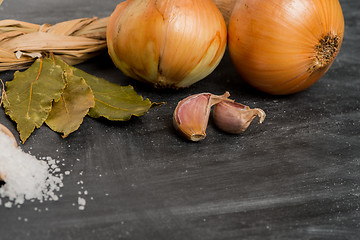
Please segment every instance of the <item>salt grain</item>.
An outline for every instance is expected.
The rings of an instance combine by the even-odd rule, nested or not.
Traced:
[[[62,183],[62,179],[55,173],[60,171],[54,160],[50,157],[46,157],[46,160],[40,160],[33,156],[24,152],[20,148],[16,148],[13,144],[14,141],[0,131],[0,171],[5,176],[5,184],[0,189],[0,197],[9,199],[3,206],[12,208],[13,204],[18,205],[23,204],[27,200],[33,201],[37,200],[41,202],[49,200],[58,200],[58,196],[54,193],[60,190]]]
[[[78,202],[79,208],[78,206],[79,210],[84,210],[85,209],[86,201],[84,198],[80,197],[78,197]]]

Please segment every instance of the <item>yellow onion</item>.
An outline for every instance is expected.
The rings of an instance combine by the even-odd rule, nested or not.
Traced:
[[[301,91],[309,87],[325,74],[333,62],[339,51],[343,41],[344,29],[344,19],[339,0],[237,0],[231,13],[228,28],[228,46],[231,59],[242,78],[255,87],[270,94],[289,94]],[[216,0],[217,4],[223,8],[227,3],[230,8],[234,0]]]
[[[157,87],[165,87],[178,88],[187,87],[205,77],[213,71],[222,59],[226,46],[227,31],[223,17],[212,0],[129,0],[119,4],[109,18],[107,30],[107,42],[109,54],[115,64],[125,75],[138,80],[151,83]]]

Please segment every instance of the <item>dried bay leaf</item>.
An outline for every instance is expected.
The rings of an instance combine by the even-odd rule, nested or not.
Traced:
[[[110,82],[87,73],[77,68],[70,66],[76,76],[84,78],[86,82],[91,88],[94,94],[95,100],[95,107],[90,109],[89,116],[96,118],[103,117],[113,121],[127,121],[133,116],[139,116],[143,115],[154,105],[160,105],[162,104],[153,103],[148,99],[144,99],[136,93],[132,86],[121,86]],[[56,63],[60,65],[64,68],[66,68],[66,63],[56,58]]]
[[[51,57],[38,59],[25,71],[21,72],[17,71],[14,75],[14,80],[6,82],[6,101],[3,101],[5,112],[11,119],[17,123],[17,129],[20,134],[20,139],[24,143],[35,129],[40,127],[45,122],[54,131],[62,133],[64,137],[77,130],[83,122],[83,118],[87,115],[97,118],[101,116],[110,120],[123,121],[129,120],[133,116],[140,116],[145,114],[151,107],[160,105],[163,103],[151,103],[149,99],[144,99],[134,91],[133,86],[120,86],[89,74],[66,63],[50,54]]]
[[[150,108],[152,104],[148,98],[144,100],[141,96],[137,94],[132,86],[121,86],[108,82],[104,82],[103,83],[104,79],[95,78],[94,81],[89,84],[92,88],[95,96],[96,103],[94,108],[90,109],[89,116],[96,118],[103,117],[113,121],[125,121],[129,120],[133,116],[141,116],[145,114]]]
[[[94,96],[92,90],[83,78],[74,75],[70,67],[66,67],[64,74],[64,78],[66,82],[66,87],[63,92],[59,101],[54,103],[51,111],[48,117],[45,122],[52,130],[58,132],[63,133],[63,138],[67,137],[71,133],[77,130],[83,122],[83,118],[88,114],[90,108],[95,106]]]
[[[10,116],[11,119],[17,123],[17,129],[20,134],[20,140],[24,143],[35,129],[40,127],[47,118],[51,110],[53,101],[59,101],[62,93],[65,86],[65,82],[63,78],[63,72],[62,68],[54,63],[54,61],[49,58],[38,59],[25,71],[21,72],[17,71],[14,75],[14,80],[6,82],[6,92],[7,100],[3,102],[6,114]]]

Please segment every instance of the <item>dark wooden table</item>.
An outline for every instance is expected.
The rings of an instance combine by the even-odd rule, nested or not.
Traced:
[[[21,148],[38,157],[47,156],[61,160],[61,172],[71,171],[71,175],[65,175],[61,199],[56,202],[27,202],[19,208],[0,207],[0,240],[30,239],[34,240],[47,239],[55,240],[76,239],[172,239],[257,239],[302,239],[353,240],[360,239],[360,30],[360,0],[341,0],[346,22],[345,38],[340,54],[327,74],[317,83],[306,91],[290,96],[271,96],[258,92],[241,81],[234,69],[227,52],[218,68],[209,76],[188,89],[177,91],[157,91],[126,77],[115,67],[106,53],[78,66],[85,71],[123,85],[131,84],[139,94],[156,102],[166,101],[166,105],[152,109],[144,116],[125,122],[114,122],[86,117],[79,130],[65,139],[44,126],[37,130]],[[263,125],[254,124],[243,134],[236,136],[226,134],[218,130],[211,121],[207,130],[208,136],[202,143],[191,143],[178,136],[172,126],[172,113],[178,101],[192,94],[203,92],[221,94],[229,90],[233,98],[251,107],[260,107],[268,113]],[[110,15],[117,3],[111,0],[46,0],[5,0],[0,9],[0,19],[10,18],[36,23],[55,23],[76,18],[97,16],[102,17]],[[0,121],[15,133],[16,126],[0,109]],[[77,199],[80,195],[87,200],[85,211],[78,210]],[[13,71],[0,73],[0,77],[6,81],[13,79]],[[78,194],[87,190],[89,195]]]

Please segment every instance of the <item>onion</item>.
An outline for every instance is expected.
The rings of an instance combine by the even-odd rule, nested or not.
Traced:
[[[138,80],[151,83],[157,87],[181,88],[186,87],[204,78],[214,70],[222,58],[226,47],[227,33],[225,22],[220,12],[211,0],[129,0],[119,4],[109,19],[107,30],[107,42],[109,54],[117,67],[126,75]]]
[[[309,87],[322,77],[330,67],[338,53],[343,42],[344,28],[344,19],[339,0],[237,0],[232,11],[223,6],[232,7],[233,0],[215,0],[216,4],[223,9],[225,16],[231,14],[228,27],[228,44],[230,56],[235,67],[243,79],[260,90],[272,94],[292,94],[303,90]]]

